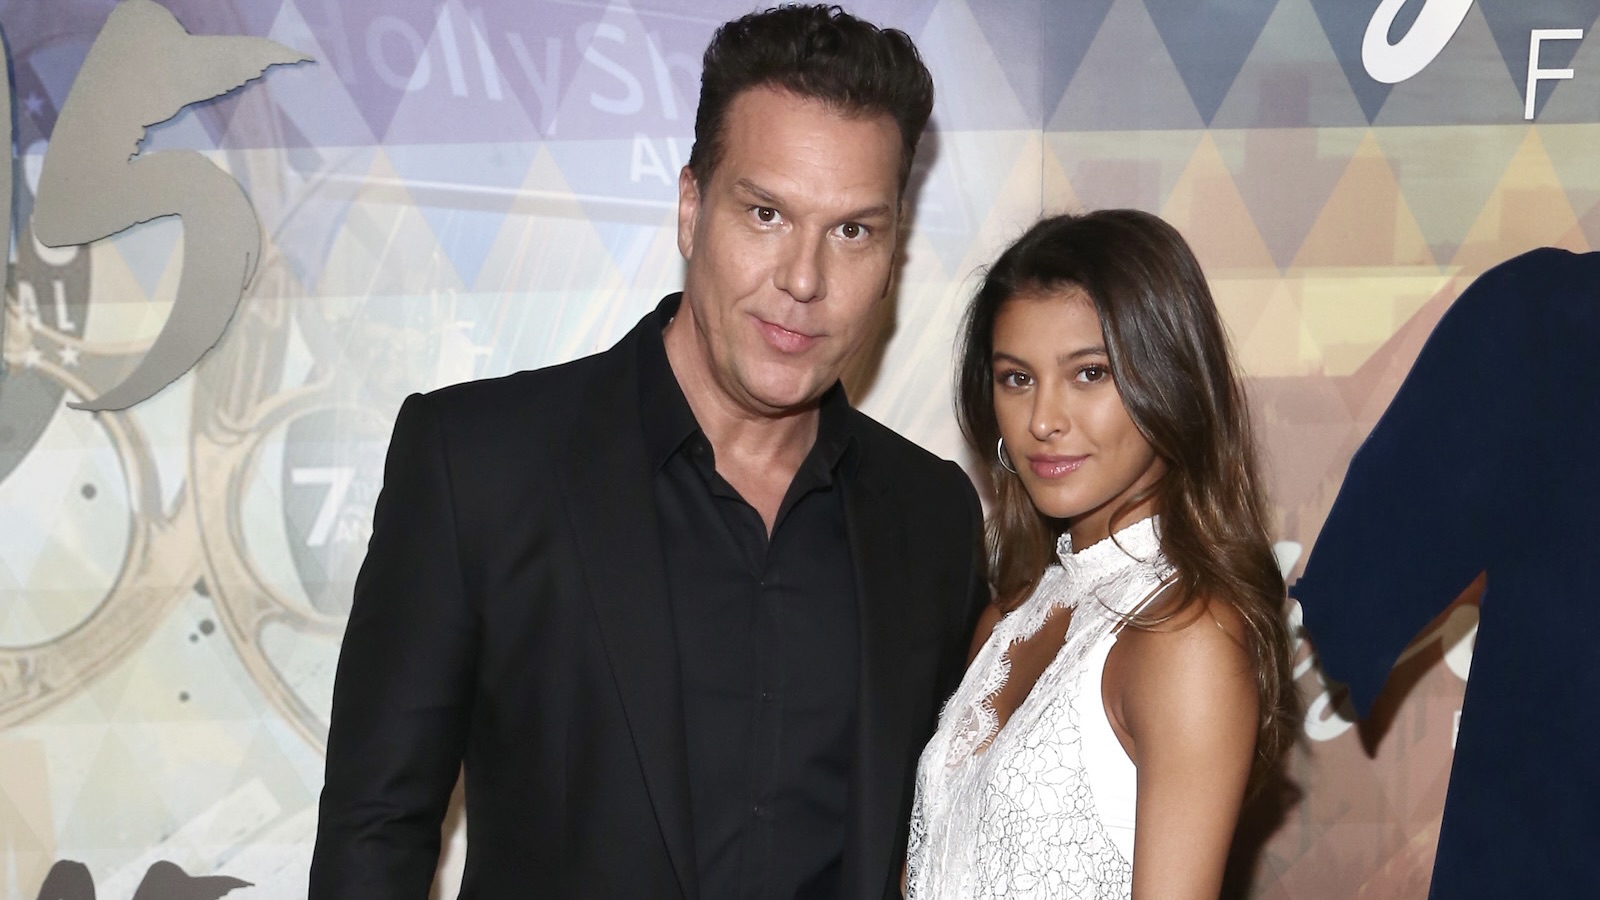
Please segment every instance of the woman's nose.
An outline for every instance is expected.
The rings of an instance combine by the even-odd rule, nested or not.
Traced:
[[[1065,430],[1067,418],[1061,408],[1054,391],[1042,389],[1035,393],[1032,413],[1029,426],[1030,433],[1039,441],[1046,441]]]

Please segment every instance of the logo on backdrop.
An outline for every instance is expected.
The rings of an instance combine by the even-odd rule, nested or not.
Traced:
[[[1473,0],[1425,0],[1413,21],[1397,39],[1391,40],[1402,8],[1415,5],[1414,0],[1382,0],[1368,22],[1361,44],[1361,59],[1366,72],[1375,81],[1391,85],[1411,79],[1420,73],[1440,55],[1465,20],[1473,5]],[[1535,118],[1537,90],[1540,81],[1573,80],[1576,72],[1571,68],[1545,68],[1541,62],[1542,45],[1550,41],[1579,41],[1585,36],[1582,28],[1534,28],[1529,31],[1529,55],[1526,68],[1524,120]]]
[[[9,366],[0,382],[0,482],[9,476],[35,446],[59,408],[71,379],[98,367],[96,359],[85,360],[83,339],[90,312],[89,305],[91,269],[88,254],[76,246],[53,250],[38,243],[29,224],[33,201],[31,185],[25,177],[17,183],[18,234],[15,244],[17,257],[11,272],[15,298],[5,338]]]
[[[1517,121],[1515,107],[1501,99],[1484,108],[1484,86],[1495,92],[1503,85],[1495,69],[1502,65],[1512,86],[1523,93],[1522,121],[1532,121],[1562,81],[1599,77],[1600,72],[1582,72],[1570,67],[1586,34],[1600,15],[1598,0],[1566,0],[1560,3],[1532,3],[1516,0],[1308,0],[1368,120],[1374,122],[1394,87],[1427,73],[1434,79],[1425,100],[1414,97],[1409,112],[1391,124],[1497,124]],[[1574,106],[1568,103],[1561,121],[1572,121]],[[1401,122],[1421,114],[1424,122]]]
[[[94,411],[125,409],[146,399],[191,368],[221,336],[254,273],[260,250],[260,225],[239,183],[197,152],[137,153],[147,127],[169,119],[186,107],[237,88],[261,76],[271,66],[310,60],[273,41],[249,37],[196,37],[188,34],[169,12],[151,0],[126,0],[116,6],[90,49],[56,122],[40,175],[31,221],[39,241],[56,248],[91,243],[152,219],[178,216],[184,223],[183,268],[169,318],[151,346],[124,378],[97,396],[71,405]],[[0,85],[8,105],[12,92],[9,73]],[[8,179],[0,194],[9,202],[14,179]]]
[[[162,119],[130,92],[171,96],[168,113],[259,76],[260,68],[297,55],[268,40],[190,37],[165,10],[148,0],[124,0],[103,23],[74,7],[19,11],[3,51],[11,65],[0,71],[0,101],[16,96],[16,116],[0,119],[22,152],[0,184],[16,191],[16,260],[11,266],[4,335],[5,373],[0,379],[0,504],[14,511],[0,563],[22,589],[50,599],[38,615],[13,616],[0,625],[0,726],[24,720],[63,699],[137,649],[191,589],[205,593],[216,576],[197,537],[200,501],[256,460],[210,452],[218,443],[238,446],[228,435],[196,428],[193,468],[174,473],[149,429],[171,419],[165,410],[138,421],[117,413],[88,416],[63,410],[68,395],[109,407],[181,374],[232,317],[259,249],[261,225],[234,178],[199,153],[179,150],[132,154],[143,136],[143,123]],[[281,258],[268,258],[249,315],[238,316],[228,356],[267,352],[273,359],[215,359],[217,376],[195,382],[200,392],[241,366],[252,374],[240,403],[219,395],[217,413],[232,425],[248,419],[279,386],[262,375],[282,363],[282,347],[264,351],[257,337],[263,320],[277,333],[281,322],[263,311],[285,303]],[[76,242],[49,248],[34,237],[34,227],[109,233],[123,226],[168,216],[182,217],[184,251],[158,251],[163,233],[146,229],[95,251],[122,263],[110,269],[143,284],[144,293],[91,292],[91,252]],[[361,534],[361,517],[345,510],[319,532],[320,497],[311,519],[301,522],[302,497],[279,527],[306,531],[296,563],[319,610],[339,591],[325,585],[330,570],[351,579],[344,557],[323,559]],[[152,345],[115,327],[142,318],[133,308],[155,293],[166,259],[181,252],[184,264],[172,310]],[[269,689],[269,694],[316,742],[319,720],[291,691]],[[52,78],[64,53],[99,31],[70,87]],[[260,167],[280,168],[282,160],[230,157],[229,170],[249,183],[262,183]],[[246,638],[253,677],[278,687],[282,677],[260,659],[258,634]],[[221,284],[188,262],[217,253],[234,273]],[[94,88],[111,74],[132,86],[110,92],[128,102],[108,108]],[[313,470],[297,491],[316,492],[329,464],[315,456],[298,467]],[[352,478],[342,493],[352,507],[371,493]],[[243,96],[237,109],[261,120],[257,92]],[[187,191],[179,204],[166,189],[174,178]],[[62,548],[70,548],[71,566],[61,568]],[[95,131],[103,125],[117,132],[117,141]],[[232,515],[243,500],[229,493]],[[146,372],[141,389],[129,375]]]
[[[134,894],[132,900],[216,900],[238,888],[253,886],[250,882],[226,876],[191,876],[176,864],[165,860],[152,863]],[[41,886],[37,900],[96,900],[95,882],[86,865],[76,861],[62,859],[53,866]]]
[[[1436,58],[1460,27],[1472,5],[1472,0],[1433,0],[1424,4],[1416,19],[1398,41],[1391,43],[1389,37],[1401,9],[1408,0],[1383,0],[1370,19],[1362,43],[1362,58],[1365,69],[1372,78],[1388,85],[1411,79]]]

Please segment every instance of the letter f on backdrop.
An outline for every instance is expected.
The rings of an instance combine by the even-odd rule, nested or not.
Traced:
[[[178,150],[139,155],[146,128],[172,117],[186,106],[224,94],[260,77],[270,66],[307,61],[311,58],[264,38],[189,35],[167,10],[150,0],[120,0],[92,46],[58,118],[42,168],[33,216],[34,233],[42,243],[54,247],[94,242],[151,219],[179,215],[183,229],[183,259],[180,281],[168,320],[147,353],[125,379],[100,396],[72,406],[93,411],[124,409],[148,398],[192,367],[221,337],[256,269],[262,235],[255,212],[239,183],[199,152]]]

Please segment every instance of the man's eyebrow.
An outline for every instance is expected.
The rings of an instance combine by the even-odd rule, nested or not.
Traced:
[[[842,221],[852,221],[870,219],[892,218],[894,213],[894,206],[890,204],[877,204],[853,211],[841,217]]]
[[[749,195],[761,204],[781,208],[784,204],[780,198],[746,178],[739,178],[734,183],[734,188]],[[866,219],[889,218],[893,216],[895,208],[893,204],[881,203],[850,211],[840,217],[840,221],[853,221]]]
[[[746,178],[741,178],[735,181],[734,187],[751,195],[763,203],[776,206],[781,202],[777,197]]]

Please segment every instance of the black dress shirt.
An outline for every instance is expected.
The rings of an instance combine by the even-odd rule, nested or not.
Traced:
[[[705,900],[818,899],[839,897],[859,677],[857,597],[840,484],[851,476],[857,450],[841,425],[848,402],[838,384],[823,397],[816,441],[787,490],[769,535],[760,514],[716,471],[714,453],[672,374],[660,333],[677,309],[677,294],[657,308],[658,324],[639,345],[640,413],[653,473],[652,483],[680,659],[694,841],[702,896]]]

